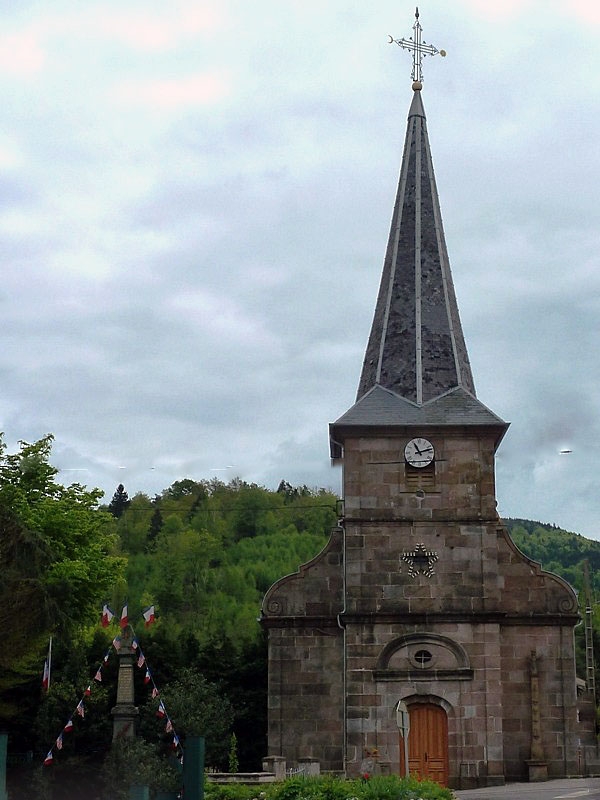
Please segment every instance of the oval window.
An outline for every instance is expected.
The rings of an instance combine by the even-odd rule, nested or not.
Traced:
[[[414,659],[417,664],[422,667],[425,667],[431,664],[432,659],[432,655],[430,651],[423,649],[417,651],[414,655]]]

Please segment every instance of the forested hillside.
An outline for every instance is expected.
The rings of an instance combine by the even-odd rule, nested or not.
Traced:
[[[560,575],[579,591],[583,589],[584,561],[588,562],[591,588],[600,598],[600,541],[590,540],[576,533],[564,531],[555,525],[520,519],[506,519],[504,521],[518,547],[530,557],[542,563],[544,569],[554,572]]]
[[[208,734],[207,763],[218,768],[257,769],[266,750],[266,644],[257,620],[263,595],[272,583],[321,551],[336,520],[336,497],[321,488],[292,487],[283,480],[275,491],[239,480],[229,482],[181,479],[155,497],[128,493],[129,487],[118,486],[111,501],[102,506],[99,494],[79,486],[61,487],[51,463],[51,436],[4,457],[0,471],[0,617],[4,646],[0,651],[0,726],[10,730],[9,752],[33,752],[33,765],[40,766],[49,748],[55,748],[51,779],[41,770],[44,780],[66,781],[67,771],[81,779],[102,767],[108,777],[155,760],[157,751],[167,756],[173,737],[156,718],[158,701],[149,688],[158,686],[180,734],[199,732]],[[600,590],[600,543],[538,522],[515,519],[505,521],[519,549],[582,590],[586,559],[593,589]],[[112,639],[119,634],[118,615],[125,602],[145,660],[135,677],[142,738],[128,762],[106,759],[112,737],[111,709],[115,702],[117,658]],[[41,691],[42,668],[50,634],[54,637],[51,691]],[[107,603],[118,616],[107,629],[100,626],[100,611]],[[157,622],[146,628],[141,609],[154,604]],[[75,723],[57,751],[55,743],[66,721],[74,717]],[[87,685],[84,718],[73,714]],[[580,649],[580,675],[586,673]]]
[[[125,602],[145,661],[136,674],[136,702],[140,707],[140,729],[149,746],[167,754],[173,738],[156,719],[158,701],[149,690],[157,686],[180,735],[196,732],[207,733],[207,763],[222,770],[237,764],[242,769],[258,769],[266,752],[266,643],[258,622],[262,597],[271,584],[314,556],[323,547],[336,520],[336,497],[322,489],[281,483],[275,491],[241,481],[178,481],[153,498],[139,493],[130,498],[121,485],[108,505],[99,505],[99,495],[78,486],[64,487],[56,482],[57,471],[50,464],[52,438],[48,437],[5,458],[0,477],[0,603],[3,637],[10,646],[0,651],[0,726],[10,730],[9,750],[14,753],[33,751],[34,764],[41,765],[49,748],[53,748],[52,780],[66,781],[64,770],[76,764],[78,773],[95,772],[110,747],[113,726],[110,711],[116,700],[117,655],[112,641],[119,634],[118,615]],[[41,691],[42,671],[50,634],[54,638],[50,692]],[[106,630],[99,623],[104,603],[116,611],[116,617]],[[157,621],[147,629],[141,610],[153,604]],[[69,719],[75,720],[68,736],[61,732]],[[83,696],[85,717],[74,713]],[[151,684],[146,686],[147,670],[151,673]],[[60,734],[60,752],[54,746]]]

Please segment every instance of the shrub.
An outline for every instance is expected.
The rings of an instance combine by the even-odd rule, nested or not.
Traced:
[[[401,778],[397,776],[374,776],[368,779],[348,780],[325,775],[318,777],[307,777],[297,776],[277,784],[261,784],[260,787],[235,784],[221,785],[206,783],[205,800],[452,800],[454,794],[449,790],[432,781],[420,781],[415,778]]]
[[[265,800],[266,794],[263,790],[263,785],[259,786],[253,786],[235,783],[227,784],[218,784],[205,781],[205,785],[204,794],[205,800],[254,800]]]

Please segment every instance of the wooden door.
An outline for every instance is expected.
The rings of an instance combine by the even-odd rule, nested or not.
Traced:
[[[409,761],[409,773],[423,779],[433,780],[444,786],[448,784],[448,725],[446,712],[440,707],[432,704],[417,704],[409,708],[410,724],[410,731],[408,739]],[[400,741],[401,765],[401,774],[404,775],[404,742],[401,736]]]

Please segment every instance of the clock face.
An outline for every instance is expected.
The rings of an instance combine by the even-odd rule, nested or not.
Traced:
[[[410,440],[406,445],[404,451],[405,461],[413,467],[421,468],[430,464],[434,458],[434,447],[427,439],[418,437]]]

